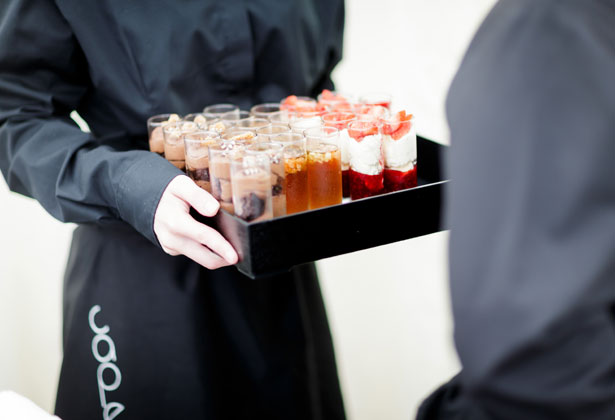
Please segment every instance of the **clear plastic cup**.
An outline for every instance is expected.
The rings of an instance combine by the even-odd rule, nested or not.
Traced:
[[[259,141],[268,142],[272,140],[276,136],[279,134],[289,133],[291,132],[290,128],[288,124],[273,123],[268,126],[259,128],[256,130],[256,134]]]
[[[313,117],[301,118],[295,118],[291,120],[290,125],[291,130],[293,133],[302,134],[308,129],[323,126],[324,124],[320,116],[311,116]]]
[[[350,138],[349,147],[350,162],[349,179],[350,196],[353,200],[372,196],[380,194],[384,191],[383,174],[384,164],[384,158],[382,148],[382,143],[381,124],[377,121],[354,121],[349,123],[348,130]]]
[[[381,92],[370,92],[360,96],[359,101],[360,103],[381,106],[389,110],[391,109],[392,95],[387,93]]]
[[[169,123],[177,122],[182,118],[177,114],[172,114],[168,113],[164,114],[155,115],[147,119],[147,124],[149,144],[150,151],[158,154],[164,157],[164,143],[163,126]]]
[[[339,130],[333,127],[326,127],[322,126],[309,129],[305,131],[307,151],[308,188],[309,206],[310,210],[342,203],[342,195],[341,151],[339,145]]]
[[[232,159],[231,165],[232,200],[233,202],[235,215],[249,222],[256,222],[273,218],[270,160],[268,156],[262,154],[246,155]]]
[[[205,190],[211,193],[211,184],[209,170],[209,146],[217,144],[220,140],[220,136],[217,132],[209,131],[198,131],[193,133],[189,133],[184,136],[186,173],[198,185]]]
[[[282,144],[283,148],[286,186],[286,214],[292,214],[308,210],[309,206],[308,189],[307,164],[306,139],[302,134],[292,133],[278,134],[272,138],[272,142]]]
[[[163,125],[164,147],[165,158],[181,170],[185,170],[185,150],[183,138],[185,134],[198,131],[198,126],[193,122],[179,121],[175,123],[170,123],[164,126]]]
[[[233,128],[247,130],[252,131],[256,134],[257,130],[260,128],[270,127],[272,123],[268,119],[253,117],[252,116],[244,119],[238,120],[234,123]]]
[[[274,217],[282,216],[286,214],[286,192],[285,171],[283,145],[279,143],[267,142],[253,144],[245,148],[246,155],[263,155],[268,157],[270,161],[271,173],[272,203]]]
[[[280,111],[280,103],[264,103],[262,104],[258,104],[254,106],[250,109],[250,114],[255,117],[268,119],[268,117],[272,114]]]
[[[413,114],[408,114],[404,111],[401,111],[392,117],[383,121],[382,131],[383,135],[384,169],[384,186],[385,192],[389,192],[412,188],[417,186],[417,157],[416,134]]]
[[[220,104],[215,104],[205,107],[203,111],[204,116],[209,119],[214,119],[219,118],[225,114],[235,113],[239,113],[239,107],[233,104],[225,103]]]
[[[231,163],[234,157],[238,157],[234,150],[236,146],[233,142],[220,141],[216,144],[209,146],[209,171],[212,195],[220,202],[220,208],[232,214],[234,214],[234,209],[232,198],[231,169]]]

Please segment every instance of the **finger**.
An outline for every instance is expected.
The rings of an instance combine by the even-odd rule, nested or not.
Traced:
[[[211,270],[214,270],[231,264],[224,259],[217,255],[206,247],[195,241],[189,238],[181,238],[181,242],[177,244],[177,251],[199,264]]]
[[[188,215],[182,215],[173,226],[173,233],[177,235],[191,239],[206,246],[212,251],[222,257],[231,264],[235,264],[238,260],[238,255],[230,243],[217,231],[210,227],[198,222]]]
[[[201,214],[208,217],[214,216],[218,211],[220,206],[217,200],[210,194],[194,183],[191,179],[186,176],[180,176],[177,183],[174,187],[173,192],[176,196],[187,202]]]

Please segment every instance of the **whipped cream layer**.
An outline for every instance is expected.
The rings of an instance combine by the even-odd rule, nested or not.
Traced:
[[[348,143],[349,147],[350,166],[354,171],[369,175],[375,175],[380,174],[383,170],[382,145],[382,135],[380,134],[365,136],[361,141],[357,141],[351,138]]]
[[[385,168],[398,169],[411,169],[416,162],[417,158],[416,133],[413,127],[408,133],[396,141],[389,135],[383,135],[383,145],[385,164]]]
[[[339,132],[339,142],[341,153],[341,159],[342,163],[348,164],[350,159],[349,154],[349,145],[351,142],[355,142],[350,136],[346,127]]]

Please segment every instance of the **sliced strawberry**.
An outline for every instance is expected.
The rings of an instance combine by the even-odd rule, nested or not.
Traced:
[[[413,115],[408,113],[407,115],[405,111],[401,111],[391,118],[391,119],[384,121],[383,129],[383,133],[391,136],[394,140],[398,140],[408,133],[412,126],[412,122],[411,122]]]
[[[372,123],[368,122],[359,122],[351,125],[348,130],[351,137],[358,141],[362,141],[365,136],[375,135],[378,134],[378,126]]]
[[[320,97],[321,100],[329,101],[331,100],[335,100],[337,99],[337,95],[331,91],[327,89],[324,89],[321,94]]]

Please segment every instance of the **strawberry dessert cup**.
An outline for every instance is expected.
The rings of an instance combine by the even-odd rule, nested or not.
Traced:
[[[385,160],[384,179],[384,184],[385,192],[389,192],[412,188],[417,186],[417,169],[416,165],[417,161],[416,134],[413,117],[412,113],[407,115],[405,111],[401,111],[383,122],[383,147]]]
[[[382,141],[381,126],[379,122],[375,120],[373,121],[354,121],[349,123],[348,130],[351,140],[349,143],[350,165],[349,176],[349,182],[350,196],[352,200],[378,195],[384,192],[384,181],[383,176],[384,162],[384,158],[382,150]]]

